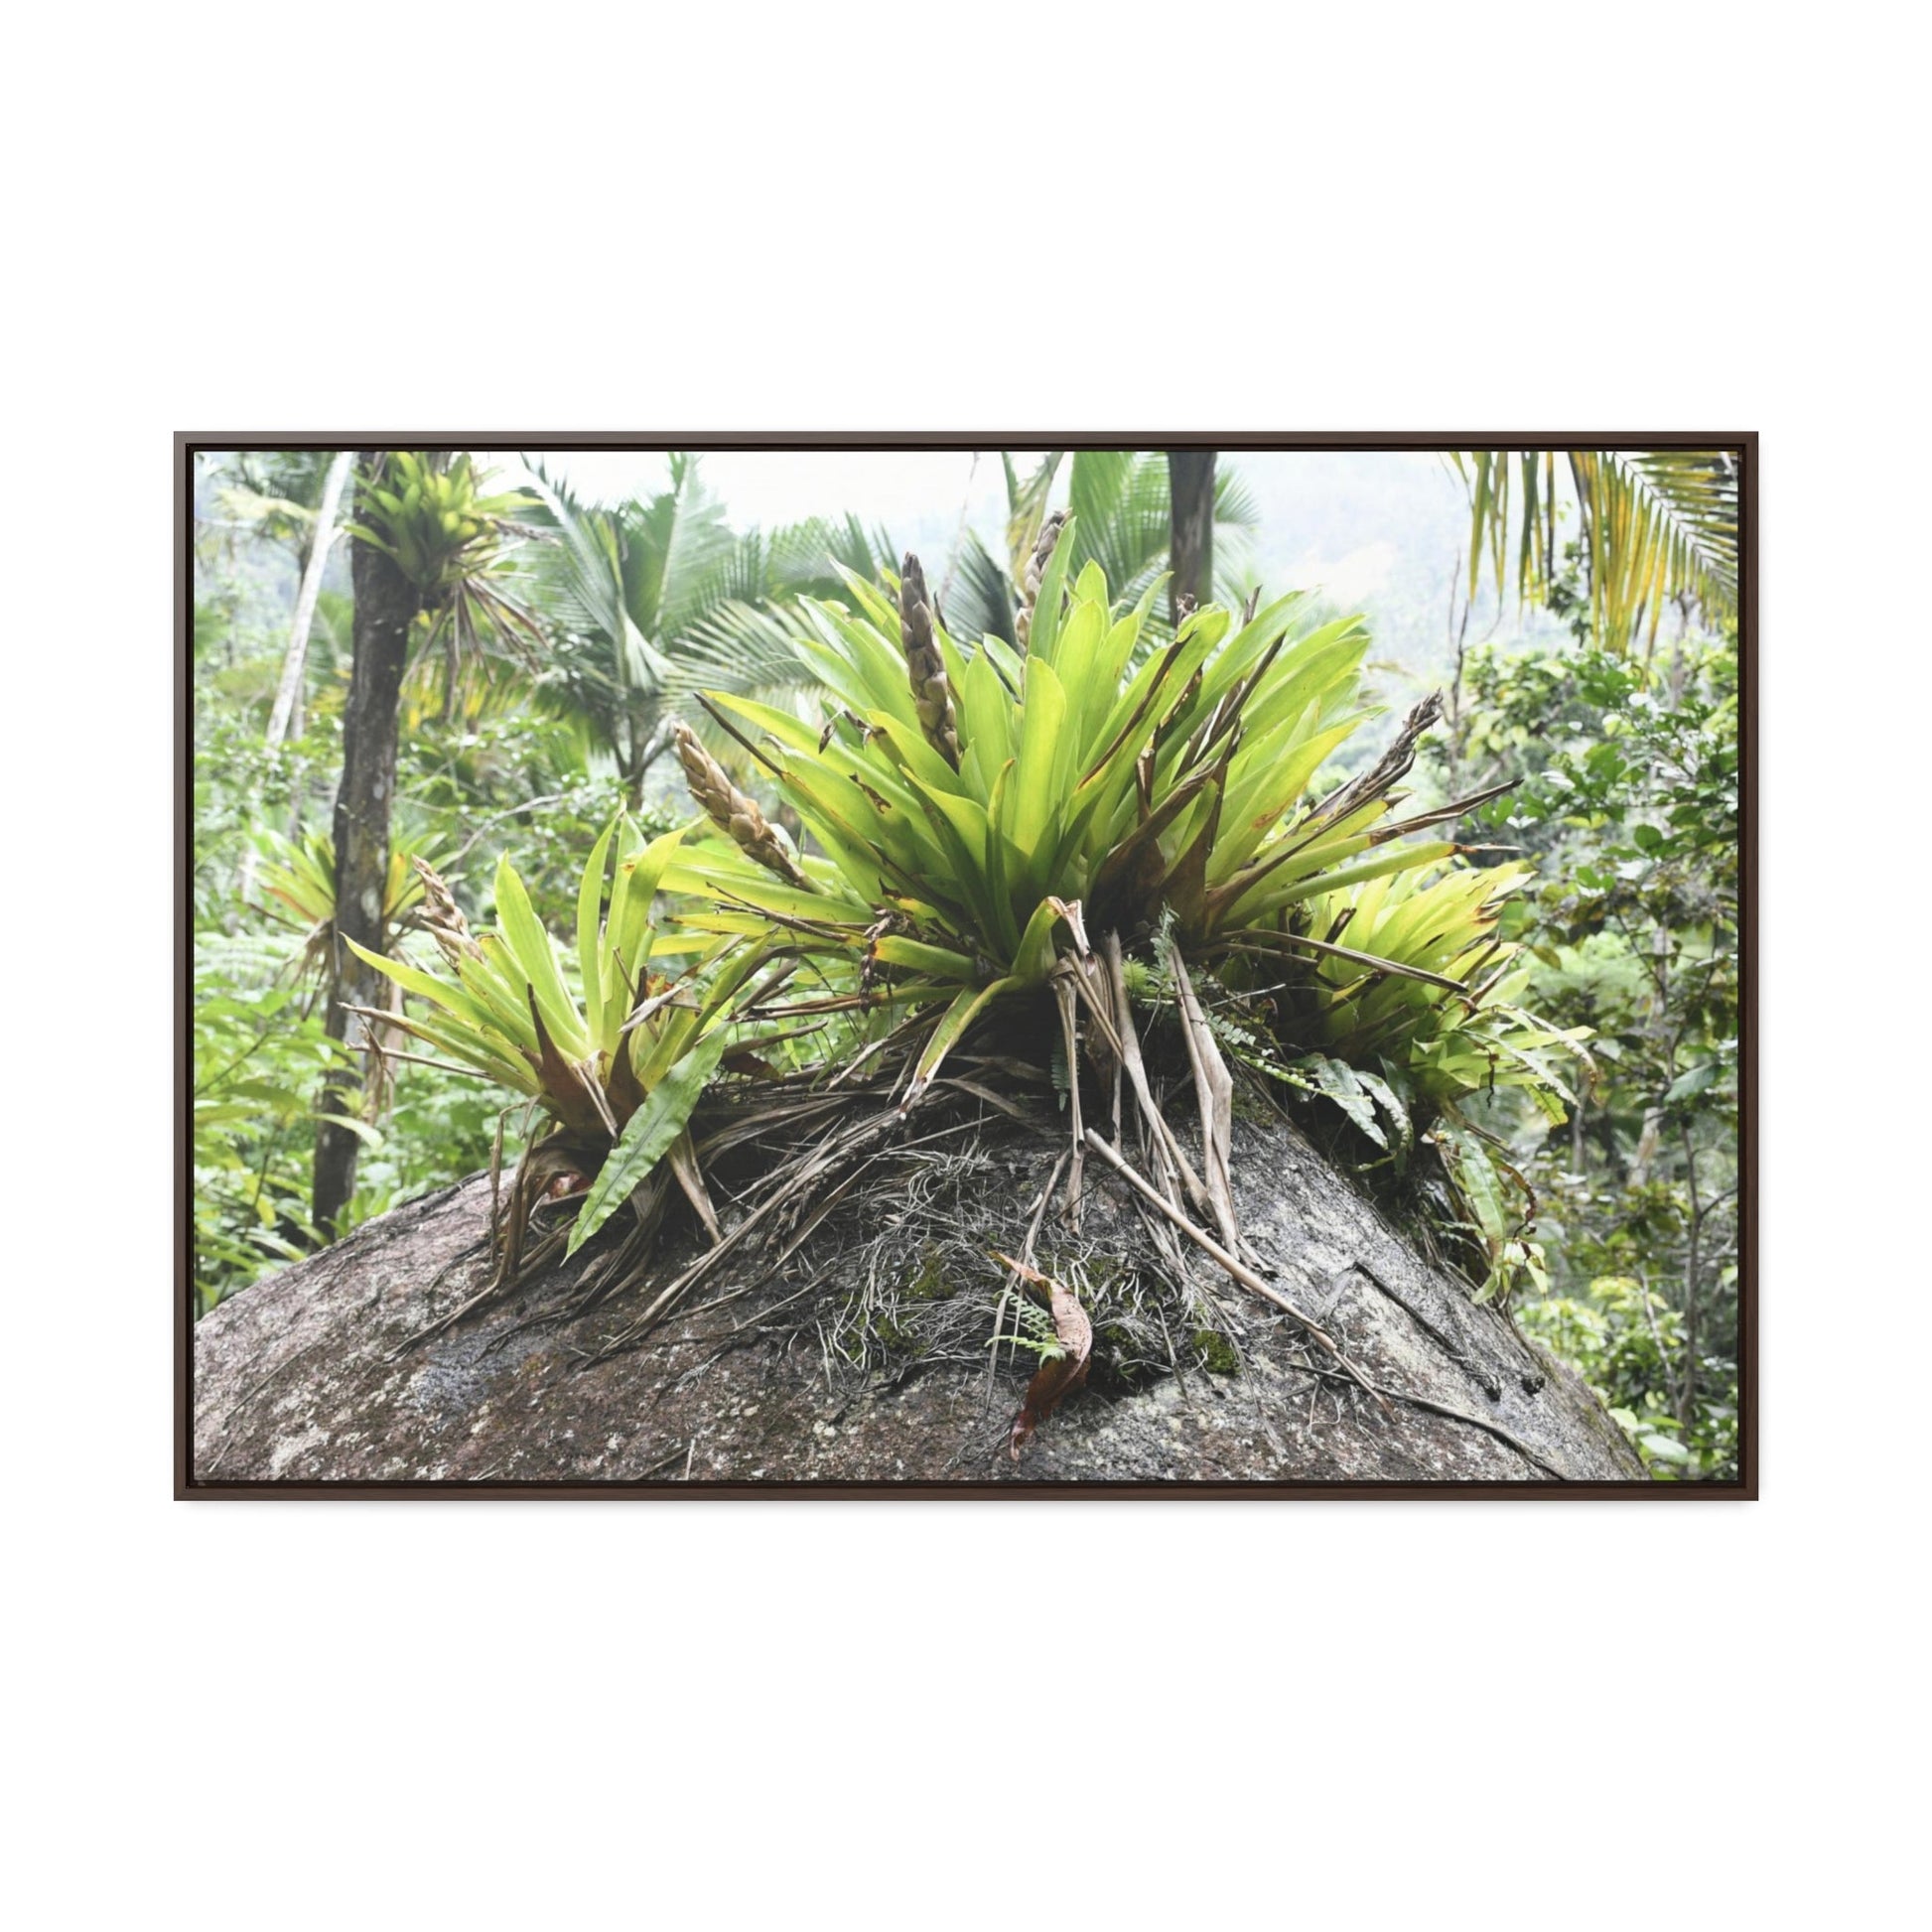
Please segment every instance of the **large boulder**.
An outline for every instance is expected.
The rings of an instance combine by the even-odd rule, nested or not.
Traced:
[[[487,1278],[488,1179],[479,1175],[392,1211],[214,1310],[194,1332],[193,1483],[635,1484],[1539,1483],[1643,1479],[1633,1452],[1592,1394],[1405,1235],[1288,1123],[1238,1122],[1233,1167],[1241,1225],[1264,1278],[1327,1334],[1379,1396],[1367,1394],[1300,1324],[1185,1244],[1170,1244],[1159,1268],[1151,1232],[1121,1181],[1090,1159],[1077,1232],[1053,1205],[1040,1221],[1036,1257],[1083,1295],[1098,1335],[1089,1380],[1044,1421],[1016,1463],[1007,1443],[1033,1361],[1004,1348],[989,1370],[987,1343],[1008,1274],[991,1255],[1018,1252],[1062,1144],[1002,1123],[887,1161],[795,1252],[734,1257],[680,1314],[615,1354],[606,1352],[637,1319],[646,1292],[633,1287],[575,1312],[575,1262],[425,1336]],[[671,1238],[653,1285],[693,1252],[689,1234]]]

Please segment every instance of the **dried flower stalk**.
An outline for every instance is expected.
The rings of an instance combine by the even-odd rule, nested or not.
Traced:
[[[1056,510],[1045,518],[1024,574],[1022,606],[1016,621],[1016,635],[1023,652],[1029,641],[1032,621],[1044,572],[1055,549],[1067,512]]]
[[[411,862],[424,888],[425,900],[419,921],[435,940],[447,961],[455,968],[467,957],[482,958],[482,948],[471,933],[464,915],[443,879],[424,861],[412,855]]]
[[[679,722],[673,727],[676,749],[693,798],[712,821],[728,832],[740,848],[759,865],[789,883],[810,890],[810,882],[796,862],[779,832],[767,822],[757,802],[739,789],[686,724]]]
[[[960,751],[950,687],[935,637],[930,602],[919,559],[908,551],[902,560],[899,600],[901,642],[918,719],[925,738],[954,770],[960,765]]]

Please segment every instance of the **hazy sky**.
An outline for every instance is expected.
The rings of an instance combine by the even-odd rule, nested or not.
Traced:
[[[702,456],[702,469],[710,487],[728,503],[735,522],[764,524],[797,520],[832,509],[856,511],[864,521],[897,527],[965,516],[978,527],[1004,521],[1005,487],[999,452],[873,451],[714,452]],[[1266,526],[1271,505],[1285,509],[1312,477],[1352,476],[1373,492],[1391,476],[1439,478],[1444,502],[1454,500],[1460,491],[1437,453],[1399,452],[1238,452],[1220,460],[1239,471],[1261,501]],[[665,457],[649,452],[579,451],[558,453],[546,459],[586,494],[603,501],[651,492],[665,484]]]
[[[764,525],[853,510],[868,524],[882,523],[893,530],[949,516],[956,520],[964,503],[976,522],[1004,519],[1005,486],[998,453],[933,452],[864,451],[709,453],[702,458],[702,472],[711,489],[729,505],[734,523]],[[663,488],[666,459],[655,453],[590,451],[561,453],[549,459],[581,491],[604,500]]]
[[[1224,454],[1220,462],[1243,479],[1261,514],[1245,563],[1270,592],[1292,588],[1315,590],[1334,606],[1364,614],[1377,637],[1378,654],[1421,672],[1443,657],[1450,581],[1457,580],[1469,517],[1462,485],[1444,457],[1433,452],[1289,452]],[[701,458],[704,478],[739,527],[852,512],[871,527],[883,525],[897,546],[917,549],[931,568],[950,553],[964,518],[1001,554],[1006,490],[998,450],[982,452],[858,451],[711,453]],[[602,500],[654,491],[666,483],[665,458],[650,452],[580,451],[553,454],[544,461],[587,496]]]

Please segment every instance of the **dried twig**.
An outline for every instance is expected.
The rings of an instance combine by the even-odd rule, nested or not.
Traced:
[[[483,949],[471,933],[464,915],[444,880],[420,858],[412,855],[411,863],[424,888],[424,905],[418,916],[419,923],[428,930],[452,967],[460,968],[465,958],[483,958]]]
[[[1440,692],[1432,692],[1411,709],[1392,744],[1374,764],[1330,794],[1315,810],[1309,825],[1333,825],[1361,806],[1383,796],[1412,768],[1421,737],[1441,719],[1445,703]]]
[[[1085,1137],[1088,1145],[1175,1226],[1220,1265],[1236,1281],[1290,1315],[1342,1366],[1360,1386],[1381,1397],[1336,1341],[1310,1316],[1161,1195],[1115,1149],[1089,1129]]]
[[[1236,1217],[1232,1192],[1232,1078],[1212,1034],[1177,945],[1170,938],[1167,947],[1186,1048],[1193,1074],[1200,1115],[1205,1187],[1216,1223],[1227,1249],[1238,1254],[1245,1248]]]
[[[1081,1186],[1084,1153],[1078,1058],[1079,1053],[1076,1006],[1077,997],[1066,972],[1056,972],[1051,983],[1060,1020],[1067,1067],[1068,1095],[1072,1137],[1071,1158],[1065,1207],[1066,1218],[1077,1230],[1081,1217]]]
[[[1150,1146],[1151,1160],[1171,1195],[1173,1176],[1178,1175],[1198,1210],[1212,1213],[1207,1192],[1154,1099],[1148,1080],[1126,987],[1122,951],[1118,936],[1110,931],[1103,943],[1105,967],[1112,987],[1122,1064],[1136,1100]]]

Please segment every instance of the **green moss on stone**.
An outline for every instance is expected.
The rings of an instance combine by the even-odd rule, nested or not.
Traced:
[[[1239,1358],[1234,1347],[1227,1337],[1212,1329],[1202,1328],[1194,1331],[1191,1340],[1207,1373],[1219,1375],[1234,1375],[1239,1369]]]
[[[928,1244],[922,1254],[919,1266],[902,1289],[904,1299],[913,1302],[931,1302],[949,1299],[957,1293],[957,1287],[946,1273],[940,1251],[934,1244]]]

